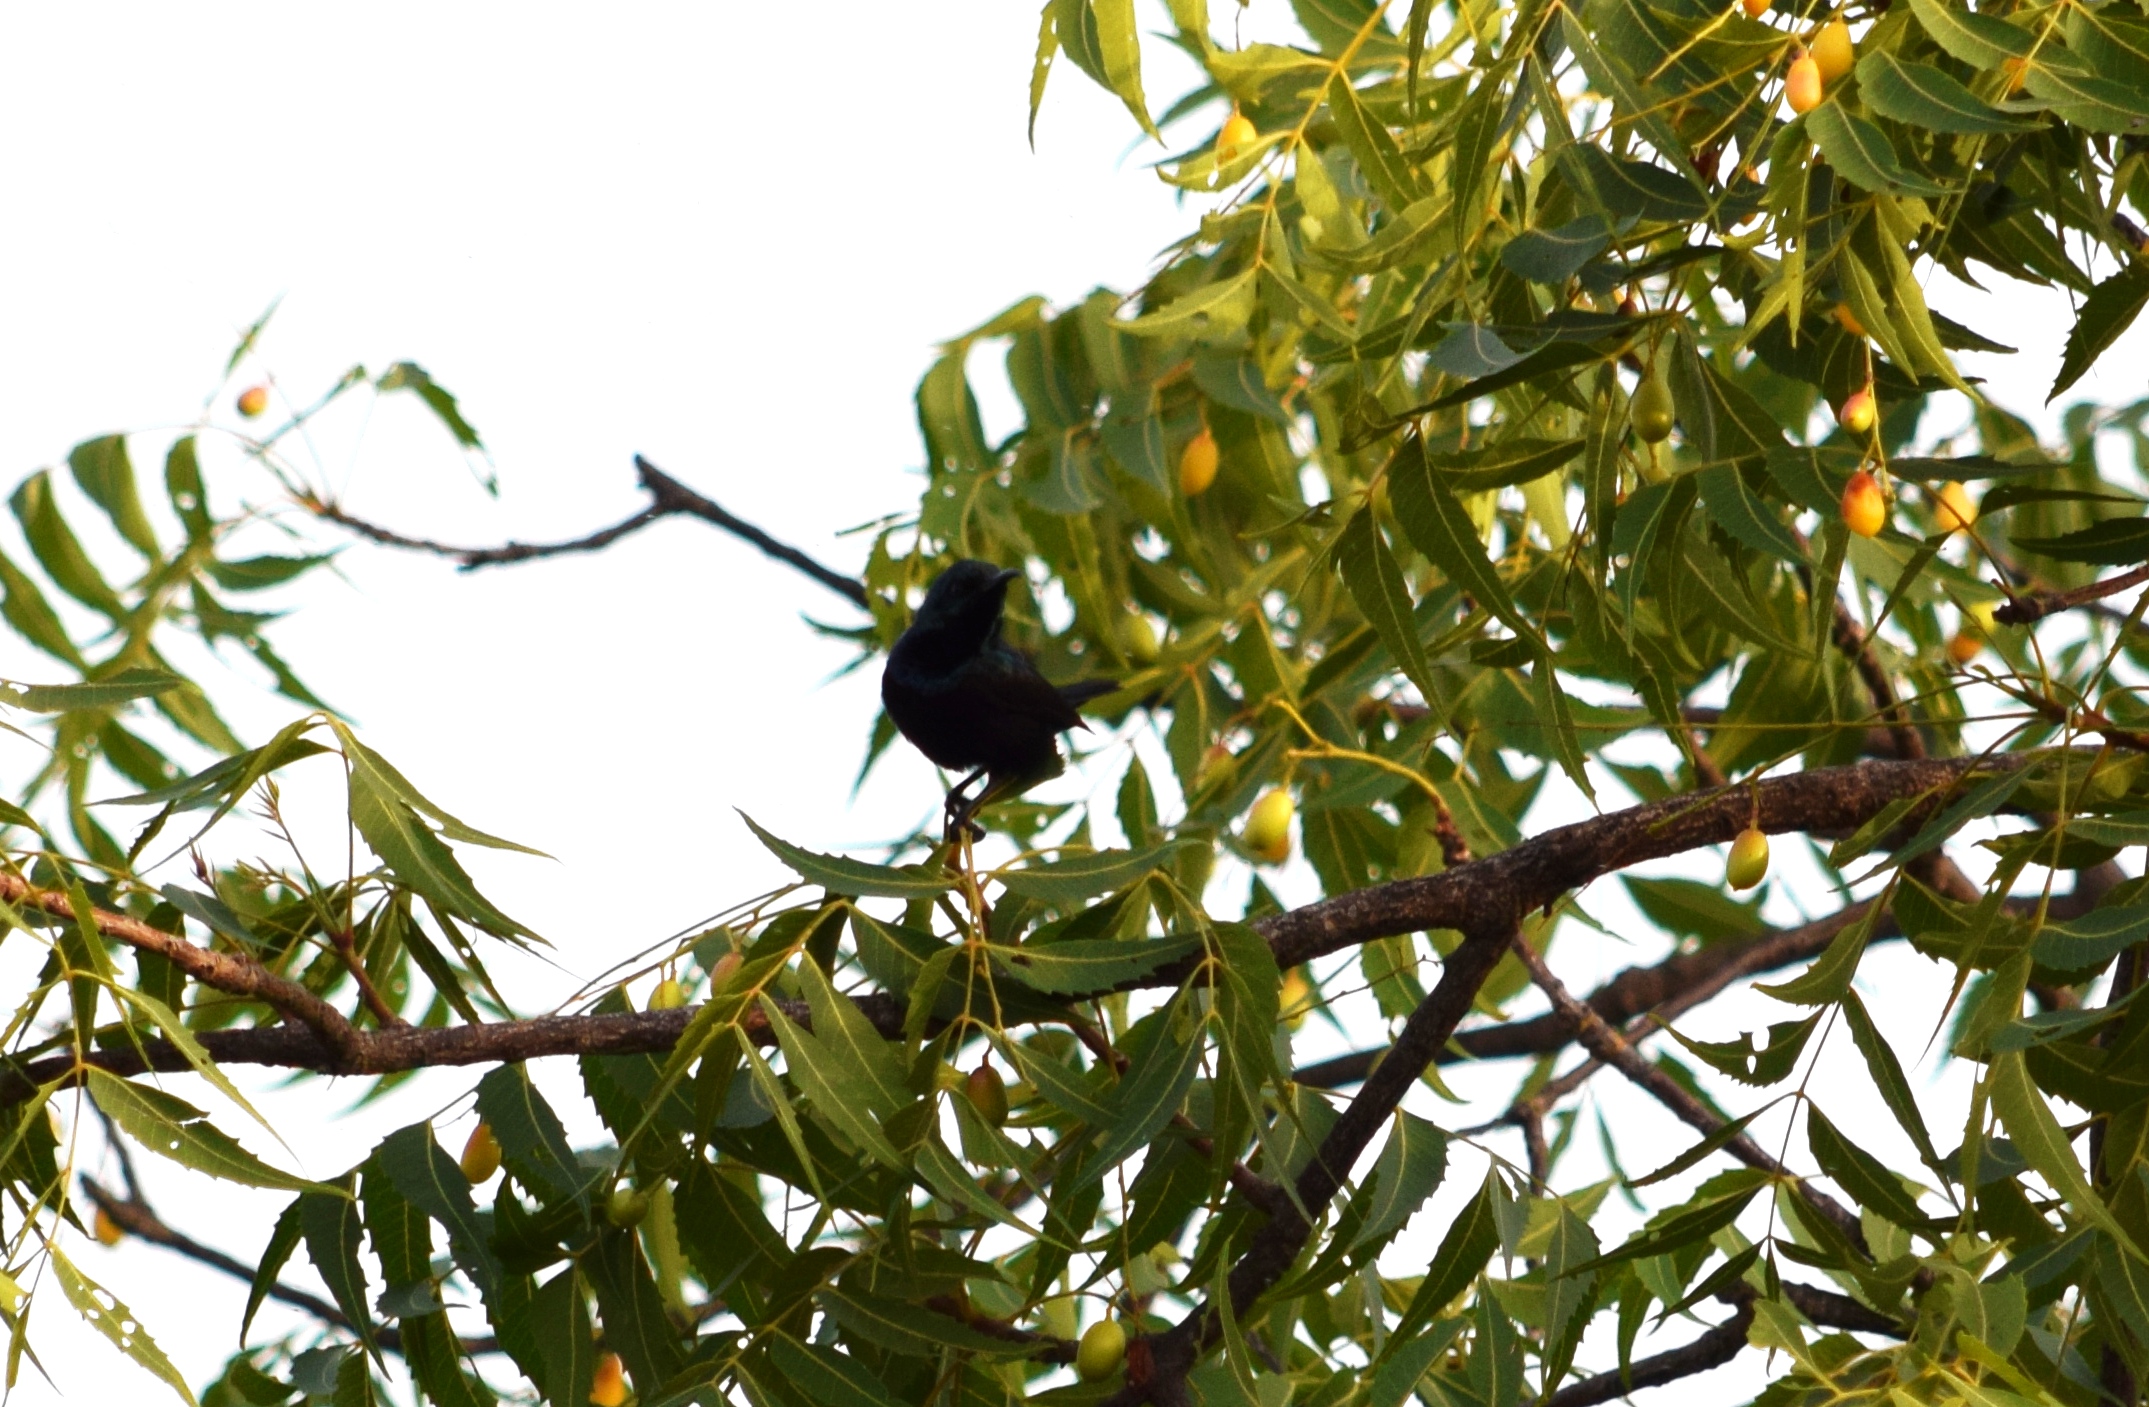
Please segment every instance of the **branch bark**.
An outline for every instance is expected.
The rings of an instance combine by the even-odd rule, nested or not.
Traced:
[[[2008,599],[1994,609],[1993,618],[2000,623],[2027,626],[2049,615],[2097,602],[2149,580],[2149,564],[2114,577],[2071,590],[2031,592],[2019,595],[2010,594]]]
[[[825,566],[805,552],[779,540],[668,475],[641,455],[634,457],[641,488],[650,495],[651,504],[618,523],[578,538],[549,543],[509,543],[488,547],[457,546],[403,534],[349,514],[334,503],[303,497],[301,505],[317,516],[382,545],[448,558],[465,571],[559,556],[599,551],[663,518],[682,515],[699,518],[751,544],[770,557],[785,563],[864,610],[869,595],[861,582]]]

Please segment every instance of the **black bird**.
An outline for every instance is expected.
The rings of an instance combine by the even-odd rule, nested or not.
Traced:
[[[1002,613],[1008,585],[1022,574],[978,559],[962,559],[950,566],[932,583],[911,624],[891,650],[881,683],[884,708],[903,736],[941,768],[969,773],[946,796],[946,836],[952,840],[982,805],[1058,774],[1062,766],[1056,736],[1082,724],[1077,705],[1117,688],[1114,682],[1097,680],[1062,686],[1049,684],[1025,655],[1001,639]],[[965,793],[982,776],[986,786],[973,798]]]

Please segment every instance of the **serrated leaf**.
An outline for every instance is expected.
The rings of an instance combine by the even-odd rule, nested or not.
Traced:
[[[1718,464],[1699,470],[1696,475],[1701,500],[1713,520],[1745,546],[1798,566],[1807,566],[1807,557],[1774,512],[1746,483],[1736,464]]]
[[[950,890],[955,882],[952,876],[932,873],[922,866],[890,867],[809,851],[777,838],[741,812],[741,818],[765,847],[806,880],[836,894],[852,897],[928,898]]]
[[[764,995],[761,1005],[784,1053],[788,1071],[824,1122],[886,1167],[901,1169],[906,1161],[887,1138],[869,1105],[878,1095],[871,1080],[783,1013],[782,1009]]]
[[[1949,189],[1905,170],[1891,142],[1876,124],[1848,112],[1833,98],[1806,114],[1807,129],[1832,168],[1855,185],[1870,191],[1903,195],[1937,196],[1947,194]]]
[[[167,1384],[186,1402],[194,1405],[197,1401],[178,1369],[168,1359],[128,1307],[75,1267],[58,1245],[48,1242],[45,1248],[66,1300],[85,1320],[131,1360]]]
[[[419,1122],[389,1135],[375,1149],[373,1159],[411,1205],[440,1223],[447,1232],[455,1260],[488,1299],[494,1294],[501,1281],[501,1267],[491,1248],[489,1230],[479,1221],[469,1181],[459,1166],[436,1142],[429,1124]]]
[[[2142,1255],[2088,1181],[2067,1137],[2044,1098],[2030,1078],[2021,1050],[1995,1053],[1988,1068],[1987,1081],[1992,1107],[2024,1160],[2060,1194],[2075,1213],[2110,1234],[2137,1257]]]
[[[517,1183],[540,1200],[550,1203],[581,1195],[596,1173],[580,1164],[555,1111],[536,1089],[522,1063],[497,1066],[480,1080],[475,1096],[479,1116],[490,1125],[501,1146],[503,1163]]]
[[[1443,571],[1449,580],[1494,614],[1541,657],[1545,647],[1534,623],[1517,608],[1511,594],[1488,557],[1469,517],[1448,487],[1440,481],[1413,439],[1404,443],[1390,465],[1390,491],[1397,518],[1413,546]]]
[[[1213,337],[1244,327],[1256,303],[1258,268],[1251,268],[1175,298],[1171,303],[1131,319],[1115,321],[1116,330],[1137,336],[1172,339]]]
[[[2011,546],[2059,561],[2111,566],[2129,565],[2149,560],[2149,518],[2112,518],[2056,537],[2022,536],[2011,539]]]
[[[943,1351],[951,1349],[991,1357],[1023,1356],[1030,1351],[1029,1344],[990,1338],[955,1319],[915,1305],[861,1291],[832,1287],[820,1291],[821,1302],[843,1327],[869,1343],[905,1356],[937,1359]]]
[[[1863,1206],[1904,1228],[1918,1228],[1925,1220],[1914,1199],[1886,1167],[1836,1129],[1815,1104],[1807,1107],[1809,1150],[1822,1170]]]
[[[1390,654],[1426,698],[1438,697],[1422,640],[1418,636],[1413,607],[1402,573],[1379,527],[1370,504],[1354,514],[1334,544],[1334,558],[1347,590]],[[1407,444],[1395,463],[1399,466],[1418,458]],[[1391,495],[1400,500],[1402,489],[1392,483]]]
[[[1162,140],[1148,112],[1142,86],[1139,37],[1133,0],[1089,0],[1093,11],[1098,50],[1103,64],[1106,87],[1121,100],[1143,129],[1154,139]]]
[[[1938,1169],[1939,1159],[1921,1112],[1899,1061],[1874,1024],[1855,989],[1845,991],[1842,1007],[1857,1047],[1863,1056],[1874,1085],[1928,1167]]]
[[[1405,1111],[1399,1111],[1375,1167],[1372,1199],[1353,1242],[1353,1249],[1381,1243],[1398,1231],[1438,1187],[1447,1168],[1447,1134],[1437,1126]]]
[[[1587,442],[1582,439],[1552,440],[1530,437],[1515,437],[1466,451],[1425,454],[1428,463],[1455,492],[1471,492],[1529,483],[1560,468],[1582,452]]]
[[[1399,1346],[1414,1337],[1475,1280],[1501,1242],[1497,1211],[1496,1170],[1489,1170],[1479,1192],[1449,1226],[1427,1267],[1427,1272],[1398,1321],[1385,1354],[1393,1354]]]
[[[2149,304],[2149,266],[2130,264],[2094,287],[2084,300],[2068,337],[2060,370],[2046,399],[2048,403],[2077,382],[2133,323],[2145,304]]]
[[[994,871],[991,876],[1010,892],[1048,904],[1070,904],[1123,888],[1164,866],[1185,842],[1173,841],[1135,851],[1110,849],[1079,855],[1066,855],[1054,861]]]
[[[107,516],[120,536],[146,558],[155,561],[161,557],[160,546],[139,498],[136,477],[123,435],[109,435],[78,444],[69,454],[69,465],[78,486]]]
[[[823,1344],[804,1345],[779,1332],[769,1338],[770,1360],[783,1375],[786,1385],[820,1407],[895,1407],[895,1403],[874,1373],[858,1360]]]
[[[296,1191],[317,1190],[322,1185],[268,1166],[208,1122],[203,1111],[158,1089],[119,1078],[93,1066],[84,1069],[83,1078],[98,1108],[142,1147],[205,1175],[250,1186]]]
[[[2032,33],[1994,15],[1973,12],[1939,0],[1912,0],[1912,9],[1922,27],[1947,53],[1979,70],[1998,68],[2007,58],[2027,57],[2034,49],[2036,41]]]
[[[1929,64],[1903,60],[1884,49],[1871,49],[1857,63],[1858,88],[1867,106],[1880,116],[1936,132],[1975,135],[2034,130],[2039,124],[2032,120],[2009,117],[1992,109],[1950,74]]]
[[[2094,910],[2076,919],[2061,923],[2048,923],[2038,929],[2032,940],[2031,955],[2036,962],[2061,971],[2073,972],[2100,969],[2115,956],[2149,934],[2149,906],[2137,905]],[[2069,824],[2068,835],[2078,834],[2074,824]]]
[[[1613,225],[1602,213],[1592,212],[1554,228],[1525,230],[1501,249],[1500,260],[1511,271],[1531,281],[1556,287],[1565,284],[1580,268],[1609,247]]]
[[[1108,992],[1122,985],[1136,983],[1164,965],[1198,952],[1202,945],[1197,936],[1185,935],[1156,940],[1128,941],[1079,939],[1014,947],[990,946],[987,950],[995,966],[1014,975],[1033,990],[1051,994],[1080,995]]]

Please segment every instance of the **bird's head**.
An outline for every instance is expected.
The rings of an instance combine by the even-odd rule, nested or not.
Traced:
[[[914,629],[972,636],[981,644],[998,624],[1009,584],[1023,575],[1019,568],[1003,569],[980,559],[961,559],[946,569],[931,585],[915,616]]]

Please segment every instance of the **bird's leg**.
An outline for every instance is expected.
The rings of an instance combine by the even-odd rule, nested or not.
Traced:
[[[969,825],[970,818],[982,799],[974,801],[966,795],[967,789],[987,773],[988,768],[980,766],[948,791],[944,804],[944,841],[952,843],[965,826]],[[982,837],[975,827],[971,827],[974,836]]]

